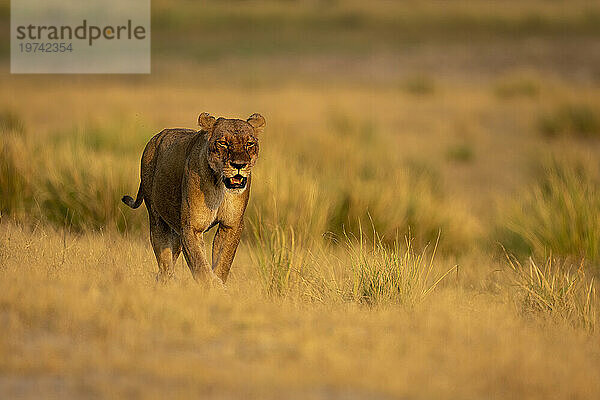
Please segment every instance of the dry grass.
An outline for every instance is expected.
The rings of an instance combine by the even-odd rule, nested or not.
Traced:
[[[582,0],[565,4],[538,0],[530,2],[372,2],[184,2],[154,2],[152,76],[15,76],[0,73],[0,361],[0,398],[166,397],[242,398],[460,398],[595,399],[600,397],[600,351],[596,283],[599,263],[598,86],[598,7]],[[173,282],[157,286],[155,260],[148,242],[146,211],[127,209],[119,199],[138,188],[140,154],[147,139],[164,127],[192,127],[201,111],[233,118],[263,112],[268,122],[255,171],[244,236],[225,292],[205,292],[193,282],[183,260],[178,261]],[[498,242],[518,258],[502,259]],[[8,8],[0,4],[0,22],[8,24]]]
[[[541,257],[553,253],[564,257],[569,256],[584,258],[596,267],[600,258],[600,219],[597,214],[600,207],[600,183],[597,166],[594,161],[582,159],[566,161],[562,158],[555,158],[545,162],[539,173],[538,182],[527,190],[519,199],[508,216],[508,229],[516,236],[512,239],[518,241]]]
[[[541,312],[560,317],[576,326],[580,326],[591,330],[595,328],[598,312],[596,308],[596,296],[593,278],[587,279],[583,263],[576,269],[561,265],[550,257],[546,260],[542,266],[538,266],[530,257],[525,267],[513,257],[507,255],[509,266],[514,274],[513,281],[520,291],[523,308],[527,312]]]
[[[526,167],[542,138],[527,115],[538,106],[523,98],[513,105],[497,98],[489,88],[442,91],[415,100],[413,94],[381,88],[337,88],[325,95],[318,89],[298,87],[255,90],[249,106],[232,87],[204,88],[205,102],[201,110],[223,110],[221,114],[239,116],[266,109],[269,123],[256,169],[244,243],[236,259],[227,295],[203,292],[193,284],[181,260],[173,283],[164,287],[155,285],[156,265],[146,237],[145,211],[132,212],[119,204],[119,197],[137,188],[139,151],[150,134],[165,126],[191,126],[197,112],[196,89],[179,89],[177,105],[163,102],[173,89],[158,81],[133,93],[127,83],[87,84],[84,98],[79,83],[62,83],[60,104],[45,103],[39,85],[5,79],[0,96],[19,90],[3,108],[17,110],[26,130],[4,130],[0,138],[2,207],[0,307],[5,329],[0,349],[5,380],[0,382],[2,392],[29,398],[52,392],[63,397],[108,396],[158,397],[175,393],[182,396],[274,398],[284,390],[293,398],[405,397],[594,398],[598,396],[598,337],[580,317],[554,318],[554,312],[522,313],[492,271],[499,267],[491,254],[498,222],[509,224],[491,205],[536,186]],[[533,207],[519,227],[542,228],[534,219],[561,196],[583,196],[572,209],[586,217],[594,214],[585,197],[594,186],[574,175],[567,192],[552,188],[548,202],[521,200]],[[593,234],[565,235],[558,227],[555,234],[541,237],[540,248],[558,250],[558,243],[572,243],[563,254],[578,255]],[[344,232],[357,236],[369,220],[384,239],[372,249],[344,246]],[[446,159],[447,149],[455,143],[469,143],[478,153],[468,164]],[[568,147],[578,155],[595,150],[595,144],[549,143],[552,152]],[[433,244],[441,229],[441,241],[434,263],[422,252],[428,242]],[[410,230],[415,236],[412,252],[392,240]],[[561,308],[578,310],[579,294],[562,298]],[[456,263],[461,274],[450,274],[431,291],[432,284]],[[136,122],[119,116],[139,109]],[[47,82],[44,93],[53,92],[53,84]],[[576,90],[558,87],[573,97]],[[373,243],[373,235],[364,235],[364,242]]]
[[[253,263],[257,266],[265,294],[271,296],[284,296],[294,292],[298,293],[298,286],[301,282],[306,256],[305,251],[297,241],[293,228],[286,230],[278,226],[268,232],[261,223],[252,226],[253,242],[248,246]]]
[[[116,233],[73,235],[42,228],[31,231],[4,222],[0,227],[0,307],[4,330],[0,342],[2,379],[0,386],[6,397],[130,397],[157,398],[168,396],[219,398],[280,398],[283,391],[288,398],[321,398],[342,397],[371,398],[405,397],[418,398],[477,398],[490,396],[502,398],[596,398],[600,393],[598,386],[600,354],[598,334],[587,334],[557,320],[539,320],[532,324],[513,311],[512,303],[494,295],[450,286],[441,289],[414,309],[387,305],[365,307],[352,302],[320,304],[264,296],[259,289],[261,278],[242,248],[226,293],[205,292],[191,281],[186,266],[178,262],[175,281],[166,286],[155,284],[154,261],[148,241],[124,237]]]

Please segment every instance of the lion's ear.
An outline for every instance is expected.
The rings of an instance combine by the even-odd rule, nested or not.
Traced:
[[[262,133],[266,124],[265,118],[260,114],[256,113],[253,113],[247,120],[247,121],[254,129],[257,134]]]
[[[214,127],[216,121],[215,117],[214,117],[209,114],[205,112],[204,112],[199,115],[198,120],[198,124],[201,128],[203,130],[209,132],[211,132],[213,127]]]

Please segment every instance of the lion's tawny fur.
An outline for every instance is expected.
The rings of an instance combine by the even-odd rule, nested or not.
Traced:
[[[252,168],[258,156],[258,139],[265,125],[265,120],[260,114],[254,114],[245,121],[237,119],[215,118],[203,112],[198,119],[201,130],[183,129],[165,129],[153,137],[146,145],[141,160],[141,181],[136,200],[127,195],[122,202],[135,209],[144,201],[149,215],[150,237],[159,267],[158,277],[162,280],[167,279],[173,274],[173,267],[182,250],[187,263],[195,279],[203,283],[220,285],[226,281],[241,236],[244,214],[249,198]],[[214,226],[218,226],[212,248],[212,263],[208,262],[204,247],[203,234]]]

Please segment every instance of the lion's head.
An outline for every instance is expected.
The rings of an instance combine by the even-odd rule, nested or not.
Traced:
[[[208,139],[207,155],[209,166],[222,181],[227,189],[242,190],[246,188],[248,178],[258,156],[259,148],[258,138],[262,132],[266,123],[264,117],[259,114],[253,114],[245,121],[238,119],[215,118],[207,113],[201,113],[198,119],[199,126],[205,131]]]

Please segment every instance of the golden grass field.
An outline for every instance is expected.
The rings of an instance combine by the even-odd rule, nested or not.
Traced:
[[[375,2],[370,7],[354,1],[170,3],[153,1],[153,74],[146,76],[8,75],[8,43],[0,42],[0,320],[0,398],[134,398],[463,399],[595,399],[600,397],[600,345],[597,282],[600,266],[600,8],[587,2],[418,2]],[[139,181],[139,159],[146,140],[165,127],[192,127],[203,110],[219,116],[244,118],[257,111],[268,119],[246,216],[246,229],[225,290],[206,291],[194,282],[182,258],[178,261],[173,282],[156,284],[157,265],[149,242],[146,210],[131,210],[119,201],[123,194],[135,194]],[[0,19],[6,32],[8,5],[1,5]]]

